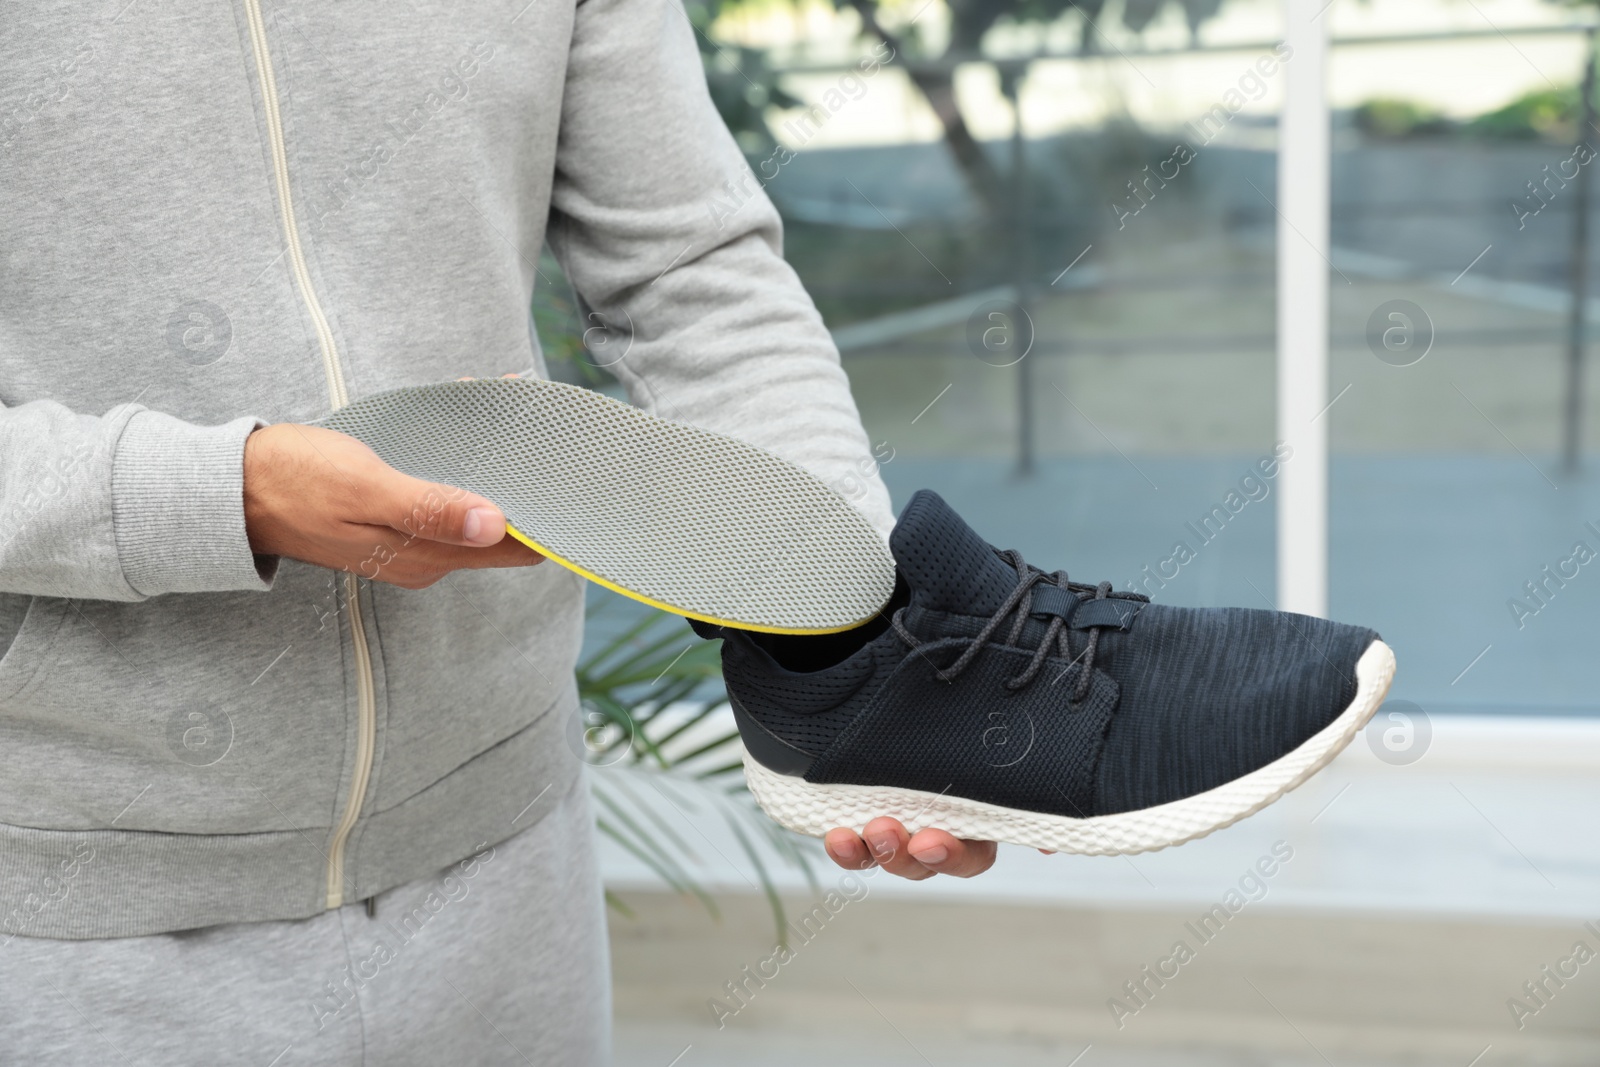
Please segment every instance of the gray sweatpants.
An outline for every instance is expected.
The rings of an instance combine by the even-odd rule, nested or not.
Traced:
[[[248,1065],[254,1067],[313,1065],[584,1065],[609,1064],[611,1004],[604,907],[596,863],[587,782],[581,775],[568,795],[534,827],[435,876],[381,894],[374,919],[360,902],[306,920],[235,924],[146,937],[81,941],[16,938],[0,944],[0,1065]]]

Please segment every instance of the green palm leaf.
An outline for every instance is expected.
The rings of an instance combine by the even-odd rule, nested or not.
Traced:
[[[721,917],[714,899],[686,865],[701,862],[695,847],[669,822],[663,803],[685,815],[699,808],[691,799],[697,794],[719,809],[750,867],[747,875],[769,901],[778,942],[787,944],[786,915],[764,849],[788,866],[798,869],[816,892],[821,890],[814,869],[816,846],[771,821],[757,806],[744,784],[738,731],[712,728],[728,701],[721,677],[719,644],[693,638],[681,618],[598,592],[592,614],[616,629],[580,662],[575,675],[586,724],[603,728],[585,733],[585,747],[598,806],[597,828],[641,862],[673,892],[698,899],[713,918]],[[618,895],[607,891],[607,903],[622,915],[632,915]],[[641,775],[654,788],[636,789]]]

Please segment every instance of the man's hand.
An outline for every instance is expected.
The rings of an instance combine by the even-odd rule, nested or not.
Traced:
[[[247,438],[244,456],[244,512],[250,546],[258,554],[283,556],[412,589],[424,588],[456,569],[523,566],[540,563],[543,557],[507,535],[504,514],[487,499],[461,489],[408,477],[388,466],[366,445],[349,436],[320,427],[283,423],[257,430]]]
[[[828,855],[840,866],[854,871],[878,865],[892,874],[912,880],[921,880],[940,873],[965,878],[980,874],[992,867],[996,857],[996,844],[991,841],[970,841],[959,839],[943,830],[928,828],[910,836],[899,820],[883,816],[867,824],[861,836],[846,828],[835,828],[823,838]]]

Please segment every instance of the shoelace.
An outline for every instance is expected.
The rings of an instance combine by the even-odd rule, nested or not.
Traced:
[[[1015,549],[998,552],[1019,573],[1019,582],[1000,607],[954,663],[934,674],[942,682],[952,682],[978,655],[1007,616],[1015,611],[1015,618],[1006,643],[1016,645],[1031,614],[1034,586],[1042,582],[1056,586],[1073,594],[1091,593],[1093,601],[1112,597],[1148,603],[1150,597],[1130,592],[1113,592],[1111,583],[1105,580],[1094,586],[1070,582],[1065,570],[1048,574],[1026,563]],[[1056,614],[1051,619],[1045,635],[1024,672],[1004,682],[1008,689],[1016,690],[1028,685],[1038,674],[1053,646],[1058,647],[1062,657],[1074,662],[1081,660],[1082,667],[1070,702],[1081,703],[1087,695],[1092,681],[1092,671],[1102,625],[1090,626],[1084,652],[1076,659],[1072,656],[1065,619]],[[914,651],[922,644],[905,626],[902,617],[906,609],[902,607],[893,614],[891,621],[898,636]]]

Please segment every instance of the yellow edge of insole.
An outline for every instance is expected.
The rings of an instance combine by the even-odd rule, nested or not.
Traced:
[[[506,529],[511,536],[534,551],[589,580],[614,592],[669,613],[713,624],[742,630],[776,634],[799,635],[839,633],[862,626],[878,613],[845,626],[818,628],[791,628],[760,625],[725,619],[692,611],[656,600],[618,585],[554,553],[525,535],[508,522]]]

